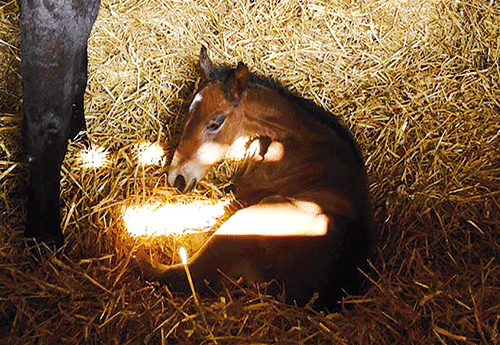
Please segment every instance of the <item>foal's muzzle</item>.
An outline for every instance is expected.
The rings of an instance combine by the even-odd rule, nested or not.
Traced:
[[[187,183],[185,178],[182,174],[178,174],[175,178],[173,185],[173,187],[179,190],[180,192],[185,193],[191,191],[195,186],[198,180],[194,179],[193,179],[189,185]]]

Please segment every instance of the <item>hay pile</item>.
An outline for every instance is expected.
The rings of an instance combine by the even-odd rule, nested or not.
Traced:
[[[275,1],[151,0],[104,0],[89,45],[89,81],[85,113],[92,142],[108,151],[109,164],[100,169],[84,168],[78,162],[79,144],[71,144],[63,171],[63,225],[67,245],[62,252],[41,254],[21,240],[25,217],[26,165],[22,156],[20,132],[21,96],[19,69],[18,10],[16,1],[2,0],[0,10],[0,343],[13,344],[91,343],[270,344],[391,343],[500,344],[500,4],[494,0],[386,0],[335,1],[301,0]],[[342,313],[320,314],[276,302],[254,289],[231,285],[217,297],[200,299],[206,324],[191,297],[170,295],[165,289],[143,281],[134,269],[133,252],[142,241],[126,235],[120,211],[125,203],[173,196],[166,186],[166,165],[140,166],[135,157],[135,146],[144,140],[164,146],[167,163],[179,138],[188,100],[201,76],[196,67],[200,45],[207,45],[213,61],[235,64],[242,59],[255,72],[277,78],[292,89],[340,116],[352,130],[365,153],[375,217],[381,237],[377,256],[367,277],[369,289],[364,296],[346,298]],[[182,238],[159,238],[147,241],[156,258],[177,263],[176,251]],[[220,197],[218,190],[207,185],[204,190],[206,197]]]

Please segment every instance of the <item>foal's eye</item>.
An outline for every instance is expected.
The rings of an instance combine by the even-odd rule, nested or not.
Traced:
[[[206,126],[206,130],[213,133],[218,132],[221,128],[227,116],[226,114],[221,114],[214,116],[208,123]]]

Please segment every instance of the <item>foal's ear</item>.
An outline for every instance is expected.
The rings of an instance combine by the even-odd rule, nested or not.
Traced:
[[[231,95],[235,100],[240,101],[241,97],[247,86],[250,74],[248,67],[242,62],[239,62],[237,67],[234,73],[234,77],[229,86],[229,90]]]
[[[216,78],[216,77],[215,73],[216,69],[214,65],[210,59],[207,53],[207,50],[205,46],[201,46],[200,57],[200,61],[199,61],[201,69],[203,70],[204,75],[207,80],[210,80]]]

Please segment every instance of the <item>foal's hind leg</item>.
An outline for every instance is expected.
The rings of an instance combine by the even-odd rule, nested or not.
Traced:
[[[328,296],[338,296],[341,290],[334,282],[336,269],[335,252],[340,250],[342,236],[336,236],[336,232],[342,233],[345,222],[323,213],[320,207],[313,202],[287,199],[276,196],[264,200],[258,204],[239,211],[220,227],[210,239],[189,261],[189,267],[198,290],[203,289],[205,280],[216,287],[221,280],[220,270],[231,277],[242,277],[247,281],[268,281],[275,278],[285,283],[285,294],[288,302],[292,303],[305,304],[317,291],[323,300],[328,300]],[[163,265],[155,266],[151,265],[143,257],[140,261],[146,277],[169,285],[173,290],[189,292],[189,287],[181,265],[167,266]]]

